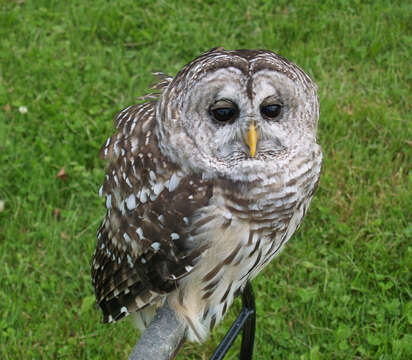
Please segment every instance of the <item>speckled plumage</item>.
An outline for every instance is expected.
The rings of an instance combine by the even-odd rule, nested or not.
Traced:
[[[210,330],[222,319],[234,298],[248,280],[256,276],[282,248],[299,226],[311,200],[319,179],[322,159],[321,148],[315,143],[319,111],[316,87],[309,77],[295,65],[273,52],[262,50],[247,50],[227,51],[218,47],[203,54],[184,67],[175,78],[160,74],[155,89],[160,92],[143,97],[149,102],[129,107],[119,113],[115,120],[117,131],[102,147],[101,156],[110,162],[100,194],[105,197],[107,212],[98,231],[98,239],[92,265],[92,278],[97,301],[103,312],[105,322],[116,321],[132,313],[146,324],[151,318],[154,306],[167,300],[178,316],[187,325],[189,340],[202,341]],[[235,104],[238,113],[233,122],[219,123],[212,116],[209,106],[223,99]],[[272,120],[262,116],[262,105],[269,98],[281,105],[281,114]],[[251,156],[245,136],[252,121],[256,125],[258,137],[255,157]]]

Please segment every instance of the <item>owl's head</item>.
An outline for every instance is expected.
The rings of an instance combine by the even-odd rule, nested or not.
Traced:
[[[310,78],[298,67],[281,56],[266,50],[243,50],[227,51],[221,48],[215,48],[203,54],[185,66],[162,93],[157,108],[157,119],[159,144],[163,154],[186,170],[200,173],[207,177],[221,176],[237,180],[245,180],[260,170],[270,166],[278,166],[279,159],[287,159],[288,154],[298,151],[302,151],[316,144],[316,136],[319,108],[316,87]]]

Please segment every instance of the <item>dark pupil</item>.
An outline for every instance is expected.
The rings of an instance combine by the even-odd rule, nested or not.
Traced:
[[[231,108],[220,108],[212,110],[213,115],[216,120],[224,122],[227,121],[231,120],[235,115],[235,109]]]
[[[277,104],[273,104],[275,105],[268,105],[261,108],[261,110],[262,114],[268,117],[273,118],[277,117],[280,113],[281,109],[281,106]]]

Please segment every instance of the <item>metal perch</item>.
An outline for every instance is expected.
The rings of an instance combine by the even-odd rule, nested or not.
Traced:
[[[133,349],[128,359],[131,360],[173,360],[185,339],[185,327],[176,317],[173,311],[166,302],[164,306],[159,309],[154,319],[144,332],[138,342]]]
[[[160,309],[152,322],[143,334],[133,349],[128,359],[131,360],[173,360],[183,344],[185,340],[185,328],[179,321],[166,302],[164,306]],[[242,310],[221,342],[212,356],[210,360],[222,360],[240,332],[243,329],[240,357],[240,360],[252,360],[255,331],[256,313],[253,289],[248,281],[242,295],[242,300],[243,306]]]

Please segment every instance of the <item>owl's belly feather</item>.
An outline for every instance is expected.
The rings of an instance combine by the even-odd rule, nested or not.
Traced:
[[[289,235],[287,231],[276,231],[275,226],[269,226],[268,222],[259,222],[242,219],[222,207],[210,206],[207,212],[202,212],[203,217],[213,218],[207,224],[206,229],[200,229],[198,237],[194,236],[190,241],[199,242],[207,241],[209,246],[199,259],[191,273],[179,282],[179,288],[167,298],[169,303],[181,317],[182,321],[188,325],[188,337],[190,341],[202,341],[213,327],[223,318],[238,291],[242,290],[247,281],[255,277],[281,249],[294,230]]]
[[[303,169],[294,163],[300,164],[302,157],[296,156],[291,163],[286,172],[279,172],[261,179],[259,183],[235,183],[222,180],[215,185],[210,205],[202,209],[193,219],[191,236],[187,242],[193,242],[194,249],[206,243],[210,246],[204,251],[191,272],[179,282],[178,289],[170,296],[168,301],[188,326],[188,338],[194,341],[202,341],[211,329],[222,319],[238,291],[242,290],[247,281],[254,278],[282,249],[285,244],[298,228],[310,203],[320,173],[321,155],[312,157],[318,161],[312,162],[308,157],[303,157],[306,163]]]

